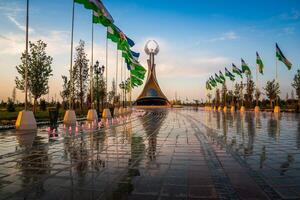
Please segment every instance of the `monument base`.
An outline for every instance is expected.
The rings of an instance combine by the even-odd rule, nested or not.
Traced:
[[[241,112],[245,112],[246,108],[245,110],[245,106],[241,106],[240,111]]]
[[[67,110],[65,113],[63,122],[64,122],[65,125],[70,125],[72,126],[76,124],[77,118],[76,120],[76,115],[74,110]]]
[[[255,112],[257,113],[260,112],[260,107],[259,106],[255,106],[254,111]]]
[[[89,109],[87,116],[87,121],[98,121],[98,115],[96,110],[94,109]]]
[[[116,107],[115,106],[113,114],[114,118],[118,116],[119,114],[119,109]]]
[[[280,113],[281,111],[279,106],[275,106],[274,111],[274,113]]]
[[[36,130],[37,128],[37,124],[34,116],[32,111],[23,111],[19,112],[16,123],[15,125],[17,130]]]
[[[112,116],[111,115],[110,109],[106,108],[107,109],[104,109],[102,114],[102,118],[107,119],[111,119]]]
[[[230,112],[231,110],[231,112],[235,112],[235,106],[231,106]]]

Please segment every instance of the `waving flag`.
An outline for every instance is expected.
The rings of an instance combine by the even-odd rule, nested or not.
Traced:
[[[241,64],[243,73],[250,75],[251,75],[251,71],[249,67],[246,62],[242,59],[241,60]]]
[[[236,67],[234,63],[232,63],[232,72],[238,75],[242,78],[244,77],[242,75],[243,71]]]
[[[212,88],[209,82],[210,81],[206,81],[206,89],[208,90],[212,90]]]
[[[106,8],[100,0],[74,0],[76,3],[83,4],[86,9],[89,9],[95,11],[95,20],[95,21],[99,21],[97,23],[101,22],[99,23],[105,22],[103,25],[109,26],[108,25],[107,23],[111,24],[115,22],[114,21],[112,17]],[[94,18],[93,16],[93,20],[94,22]],[[100,18],[98,19],[96,19],[96,18]]]
[[[226,80],[226,79],[222,72],[220,71],[222,70],[219,70],[219,74],[220,80],[221,78],[224,83]]]
[[[209,77],[210,84],[212,87],[216,87],[217,85],[217,83],[213,77],[211,77],[213,76]]]
[[[215,72],[215,79],[218,83],[223,84],[223,82],[217,74]]]
[[[140,53],[135,52],[131,50],[131,53],[134,58],[134,59],[138,61],[139,59]]]
[[[231,81],[235,81],[235,77],[226,67],[225,70],[225,76],[227,76]]]
[[[259,55],[257,51],[256,53],[256,62],[258,66],[259,73],[263,74],[264,69],[264,65],[262,60]]]
[[[292,65],[293,64],[289,62],[289,61],[284,55],[279,47],[277,43],[276,44],[276,55],[277,59],[285,64],[289,71],[291,69]]]

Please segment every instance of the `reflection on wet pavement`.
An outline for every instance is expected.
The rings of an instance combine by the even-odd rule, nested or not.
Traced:
[[[62,126],[58,128],[57,137],[49,137],[46,127],[34,133],[20,133],[4,132],[0,137],[0,199],[155,199],[295,199],[300,198],[300,126],[299,116],[295,114],[284,114],[280,116],[275,116],[268,113],[255,114],[251,113],[241,114],[237,113],[207,112],[188,109],[158,109],[146,111],[143,116],[136,112],[129,118],[121,120],[110,127],[91,130],[84,128],[68,130]]]

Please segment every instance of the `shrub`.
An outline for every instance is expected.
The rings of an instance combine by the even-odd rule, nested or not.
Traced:
[[[7,105],[7,111],[10,112],[15,112],[15,107],[14,103],[11,98],[8,98]]]

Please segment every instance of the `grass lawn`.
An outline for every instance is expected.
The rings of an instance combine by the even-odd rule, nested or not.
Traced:
[[[17,107],[15,112],[7,112],[6,109],[0,109],[0,125],[3,125],[14,124],[17,118],[19,111],[23,110],[23,108]],[[44,121],[49,120],[49,113],[48,109],[45,111],[38,110],[36,114],[35,115],[36,120],[39,121]],[[81,114],[79,110],[76,110],[76,114],[78,118],[86,117],[87,111],[87,109],[86,108],[83,112],[83,114]],[[65,112],[65,110],[61,108],[59,111],[59,120],[62,120],[64,116]]]

